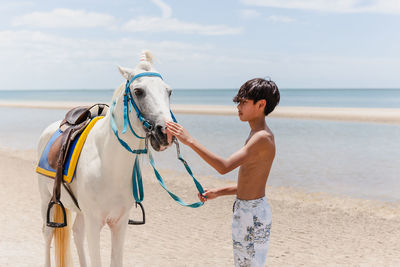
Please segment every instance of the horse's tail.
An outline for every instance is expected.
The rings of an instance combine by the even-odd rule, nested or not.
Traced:
[[[55,261],[57,267],[67,267],[72,266],[72,261],[70,245],[71,229],[70,211],[67,209],[65,209],[67,218],[67,226],[60,228],[55,228],[54,234],[55,252]],[[54,222],[62,222],[64,218],[63,217],[63,213],[61,208],[59,205],[55,205]]]

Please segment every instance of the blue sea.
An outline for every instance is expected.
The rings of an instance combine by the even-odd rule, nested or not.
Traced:
[[[299,188],[311,192],[325,192],[353,197],[396,202],[400,203],[400,125],[314,120],[267,118],[267,123],[275,135],[277,150],[276,158],[268,181],[269,185]],[[281,106],[359,107],[390,108],[400,108],[400,89],[281,89]],[[178,121],[187,128],[192,135],[212,151],[226,157],[240,148],[246,140],[249,130],[247,123],[242,122],[235,116],[197,115],[185,115],[177,114]],[[1,116],[0,131],[0,147],[19,149],[35,149],[41,131],[50,123],[63,117],[66,110],[55,110],[0,107]],[[25,101],[69,101],[110,102],[113,90],[62,90],[58,91],[34,90],[24,91],[0,91],[0,100]],[[171,102],[175,104],[192,104],[233,105],[231,100],[237,90],[182,90],[173,91]],[[236,180],[237,170],[222,177],[204,162],[192,151],[186,147],[181,147],[184,158],[188,161],[196,176],[211,176]],[[154,155],[159,169],[169,169],[184,173],[185,171],[178,160],[170,160],[176,156],[175,147]]]

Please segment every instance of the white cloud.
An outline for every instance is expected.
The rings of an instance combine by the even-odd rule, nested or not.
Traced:
[[[172,8],[161,0],[152,0],[153,3],[161,9],[162,13],[161,17],[142,16],[129,21],[119,27],[124,30],[134,32],[172,32],[190,34],[215,35],[232,35],[241,33],[244,29],[240,27],[231,27],[224,25],[204,25],[195,23],[185,22],[172,17]],[[102,13],[89,12],[82,10],[75,10],[62,8],[58,8],[48,12],[35,12],[15,17],[12,22],[12,26],[27,26],[39,28],[82,28],[103,27],[113,29],[117,29],[116,19],[110,15]]]
[[[188,34],[215,35],[232,35],[239,34],[244,30],[240,27],[231,27],[224,25],[204,25],[195,23],[185,22],[178,19],[172,17],[172,10],[170,6],[169,6],[161,0],[151,0],[162,10],[162,17],[142,16],[131,20],[124,24],[123,29],[128,31],[135,32],[172,32]]]
[[[273,16],[270,16],[266,19],[272,22],[279,22],[286,23],[290,23],[296,20],[290,17],[284,16],[271,15]]]
[[[162,13],[162,17],[165,18],[170,18],[172,15],[172,8],[165,3],[161,0],[152,0],[152,2],[158,6],[161,9]]]
[[[235,28],[224,25],[203,25],[194,23],[184,22],[174,18],[147,17],[139,17],[139,18],[131,20],[126,23],[123,28],[128,31],[135,32],[173,32],[189,34],[216,35],[232,35],[241,33],[244,30],[241,28]]]
[[[372,0],[368,1],[364,0],[338,0],[334,1],[330,0],[240,0],[245,4],[253,6],[262,6],[278,8],[296,9],[307,10],[311,10],[324,12],[343,13],[377,13],[400,14],[400,1],[396,0]]]
[[[240,11],[241,18],[242,17],[246,19],[252,19],[261,17],[262,14],[259,12],[253,9],[244,9]],[[267,17],[267,20],[273,22],[289,23],[295,21],[295,19],[287,16],[283,16],[273,15]]]
[[[62,8],[58,8],[48,12],[35,12],[28,14],[16,17],[12,22],[13,26],[29,26],[45,28],[80,28],[103,27],[111,27],[115,20],[113,16],[107,14],[91,12],[87,12],[83,10],[75,10]]]
[[[4,62],[0,66],[0,89],[16,88],[114,88],[119,84],[121,78],[115,66],[120,65],[134,68],[139,61],[141,51],[148,48],[156,55],[156,63],[159,58],[163,66],[179,66],[179,74],[184,64],[186,70],[190,65],[204,60],[209,53],[214,50],[213,46],[206,44],[195,44],[171,41],[154,42],[135,38],[95,39],[62,37],[61,35],[44,33],[39,31],[0,31],[0,62]],[[20,83],[14,82],[22,78],[28,82]]]
[[[2,2],[0,6],[0,10],[3,11],[9,11],[11,10],[24,8],[34,6],[34,3],[30,1],[14,1],[12,2]]]
[[[246,19],[248,19],[260,17],[261,14],[257,11],[252,9],[244,9],[240,11],[242,17]]]
[[[27,31],[0,31],[0,63],[6,58],[11,58],[25,60],[27,56],[36,63],[53,62],[53,63],[59,59],[65,63],[69,62],[78,63],[86,62],[95,60],[119,63],[120,60],[126,62],[126,58],[136,57],[139,58],[141,51],[146,48],[156,51],[157,53],[166,54],[171,53],[173,59],[177,54],[182,53],[188,56],[194,52],[204,52],[212,49],[211,45],[195,45],[188,43],[171,41],[151,42],[135,38],[103,39],[92,39],[63,37],[59,35],[45,33],[38,31]]]

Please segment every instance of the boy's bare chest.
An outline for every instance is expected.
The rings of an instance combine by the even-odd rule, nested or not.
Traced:
[[[263,156],[259,154],[254,154],[256,155],[250,155],[245,163],[242,164],[239,169],[239,174],[245,175],[252,176],[265,173],[265,171],[267,171],[269,167],[267,163],[268,161],[265,156],[263,158]]]

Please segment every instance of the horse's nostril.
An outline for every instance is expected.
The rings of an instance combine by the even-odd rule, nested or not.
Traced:
[[[164,127],[160,125],[157,125],[156,127],[156,131],[160,133],[164,133]]]

